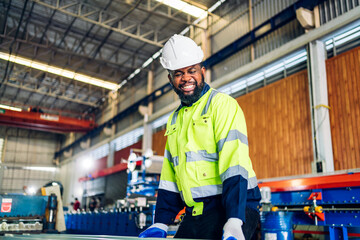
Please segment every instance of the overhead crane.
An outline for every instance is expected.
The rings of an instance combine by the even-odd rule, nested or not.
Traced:
[[[0,124],[9,126],[13,127],[24,128],[43,131],[56,132],[60,133],[69,132],[86,132],[91,130],[97,126],[94,120],[91,120],[75,118],[52,114],[42,113],[44,112],[20,111],[16,111],[5,109],[0,109]]]

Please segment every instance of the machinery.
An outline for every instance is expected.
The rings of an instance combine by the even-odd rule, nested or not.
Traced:
[[[163,160],[163,156],[154,156],[150,153],[141,156],[137,156],[136,152],[140,152],[142,150],[132,149],[130,155],[128,159],[128,175],[127,196],[131,196],[133,194],[138,194],[146,196],[156,196],[156,192],[158,188],[160,176]]]
[[[130,236],[138,236],[141,231],[152,224],[155,210],[156,198],[156,192],[158,187],[163,157],[159,156],[146,155],[136,155],[142,150],[132,149],[128,161],[128,170],[127,168],[128,177],[127,190],[125,199],[117,200],[116,205],[112,208],[105,210],[90,212],[83,212],[69,213],[65,214],[65,218],[67,233],[84,234],[109,235]]]
[[[53,194],[49,196],[29,196],[17,194],[9,194],[5,195],[0,195],[1,210],[0,215],[0,235],[4,235],[6,233],[35,233],[55,231],[55,221],[57,205],[57,196]]]
[[[305,235],[310,236],[315,235],[318,239],[343,240],[360,238],[360,172],[349,172],[347,173],[328,175],[319,175],[307,177],[263,182],[258,183],[262,194],[262,210],[261,215],[262,235],[262,239],[293,239],[296,235],[301,236]]]

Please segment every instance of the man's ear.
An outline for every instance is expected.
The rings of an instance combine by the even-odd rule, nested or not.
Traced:
[[[203,66],[201,67],[201,71],[203,75],[204,76],[205,76],[206,70],[207,69]]]
[[[171,85],[173,87],[172,79],[170,74],[168,74],[168,78]]]

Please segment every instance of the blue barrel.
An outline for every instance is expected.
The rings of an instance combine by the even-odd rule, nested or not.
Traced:
[[[293,239],[292,224],[292,213],[290,212],[262,212],[261,215],[261,231],[262,239],[267,240],[265,239],[284,240],[291,240]]]

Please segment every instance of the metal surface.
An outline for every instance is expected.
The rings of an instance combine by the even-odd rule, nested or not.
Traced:
[[[63,234],[33,234],[31,235],[20,235],[4,236],[3,239],[6,240],[14,240],[19,239],[27,240],[25,239],[32,240],[45,240],[43,239],[50,240],[60,240],[64,239],[71,240],[78,240],[82,239],[95,240],[130,240],[141,239],[136,237],[115,236],[100,235],[96,236],[92,235],[83,235]],[[149,240],[155,240],[160,238],[146,238]]]
[[[13,234],[15,235],[7,235],[3,237],[4,240],[8,240],[12,239],[16,240],[17,239],[42,240],[40,239],[55,240],[64,239],[75,240],[79,239],[98,240],[118,240],[137,239],[136,237],[112,236],[98,235],[100,236],[89,235],[85,235],[65,234],[41,234],[23,235],[19,235]]]
[[[259,183],[259,187],[269,187],[272,189],[271,198],[271,204],[263,202],[262,213],[265,218],[264,221],[271,220],[271,215],[277,213],[271,213],[270,211],[282,213],[289,213],[290,219],[290,225],[306,225],[325,226],[329,231],[331,240],[348,239],[348,231],[354,236],[360,236],[359,230],[360,220],[358,217],[360,213],[359,202],[360,204],[360,172],[356,173],[340,174],[336,174],[325,176],[290,179],[286,180],[270,181],[263,184]],[[265,222],[264,227],[270,224]],[[266,219],[269,214],[270,219]]]
[[[349,11],[354,8],[358,7],[360,4],[359,0],[327,0],[319,5],[319,9],[320,17],[321,24],[324,24],[341,15]]]
[[[259,187],[266,187],[264,186],[270,187],[272,192],[292,191],[305,190],[325,188],[338,188],[342,187],[343,188],[355,186],[360,186],[360,172],[351,172],[343,174],[337,174],[321,176],[316,176],[297,178],[286,180],[270,181],[272,180],[266,181],[259,181]]]

